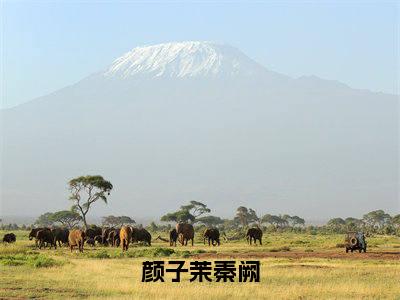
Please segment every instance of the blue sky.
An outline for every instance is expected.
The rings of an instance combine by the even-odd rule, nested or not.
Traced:
[[[2,92],[1,107],[10,107],[74,83],[92,73],[102,69],[123,53],[136,46],[172,41],[193,40],[208,40],[229,43],[270,69],[295,77],[303,75],[315,75],[323,78],[339,80],[353,87],[398,94],[399,44],[399,25],[398,18],[399,8],[395,1],[363,2],[359,1],[301,2],[288,1],[280,2],[186,3],[159,3],[104,1],[1,1],[2,23]]]

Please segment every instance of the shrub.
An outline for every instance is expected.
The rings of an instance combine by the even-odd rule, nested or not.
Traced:
[[[34,258],[32,258],[28,259],[28,264],[34,267],[39,268],[46,268],[60,265],[61,263],[51,258],[47,257],[43,255],[39,255]]]
[[[191,255],[190,251],[186,250],[185,250],[181,252],[181,257],[183,258],[187,258],[191,256]]]
[[[155,248],[153,253],[153,257],[161,257],[165,256],[167,257],[174,253],[175,251],[173,249],[167,248]]]
[[[110,254],[105,250],[100,250],[102,251],[91,253],[87,256],[91,258],[103,259],[107,259],[111,258]]]
[[[285,252],[290,251],[290,248],[287,246],[281,246],[283,247],[275,248],[270,249],[270,252]]]
[[[142,257],[167,257],[171,255],[176,252],[172,248],[168,248],[156,247],[158,248],[142,249],[130,252],[126,252],[124,255],[127,257],[133,257],[131,258]]]
[[[198,254],[204,253],[208,252],[202,249],[199,249],[194,251],[193,250],[192,254]]]

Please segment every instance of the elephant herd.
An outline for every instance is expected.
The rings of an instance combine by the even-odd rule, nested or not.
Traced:
[[[29,234],[29,240],[35,239],[36,246],[40,249],[43,247],[57,248],[57,246],[68,245],[71,251],[76,247],[82,253],[85,243],[94,247],[97,242],[97,244],[105,246],[117,247],[121,246],[123,251],[128,250],[130,243],[134,243],[141,242],[151,246],[151,235],[145,228],[135,228],[131,226],[123,226],[119,228],[93,226],[84,231],[79,229],[70,230],[62,228],[33,228]],[[169,232],[169,240],[170,246],[177,246],[177,241],[182,245],[187,246],[189,241],[194,246],[194,237],[195,233],[193,225],[186,223],[179,223]],[[216,228],[207,228],[203,234],[203,241],[205,245],[207,241],[209,246],[220,246],[220,231]],[[248,228],[246,235],[247,241],[251,246],[252,242],[262,244],[262,231],[259,227]],[[12,232],[4,236],[3,242],[15,242],[16,238]]]
[[[57,243],[60,248],[63,245],[69,245],[71,252],[76,246],[80,252],[83,252],[84,243],[86,239],[86,235],[84,231],[78,229],[70,230],[62,228],[33,228],[30,232],[28,236],[30,240],[35,239],[36,248],[37,247],[40,249],[48,246],[55,249],[57,248]]]
[[[130,242],[142,242],[147,243],[150,247],[151,243],[151,234],[146,229],[142,228],[137,229],[130,226],[123,226],[120,228],[113,228],[107,227],[103,228],[94,226],[84,231],[79,229],[70,230],[62,228],[35,228],[30,231],[29,236],[30,240],[35,239],[36,246],[40,249],[43,247],[48,247],[56,249],[58,244],[59,248],[63,245],[69,245],[71,251],[76,247],[82,253],[84,244],[85,243],[94,247],[96,243],[105,246],[119,247],[122,241],[122,246],[123,250],[127,250]]]

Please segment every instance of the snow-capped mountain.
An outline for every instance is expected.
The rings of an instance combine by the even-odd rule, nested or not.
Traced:
[[[135,48],[122,56],[116,59],[108,69],[102,74],[106,77],[119,78],[144,77],[165,77],[169,78],[176,77],[180,78],[191,77],[218,77],[251,76],[266,70],[235,48],[228,45],[207,42],[191,41],[189,42],[167,43],[149,46]]]
[[[295,79],[273,72],[258,64],[235,48],[208,42],[182,42],[136,48],[112,62],[109,67],[57,92],[1,112],[1,208],[4,215],[35,214],[69,208],[66,184],[71,177],[87,174],[101,174],[112,182],[115,188],[108,206],[96,205],[93,215],[128,215],[135,218],[158,215],[173,210],[189,200],[201,200],[208,204],[216,215],[230,216],[239,205],[249,206],[261,214],[269,212],[295,214],[314,219],[335,216],[356,216],[378,208],[390,211],[398,210],[398,100],[396,96],[353,89],[336,81],[329,81],[311,76]]]

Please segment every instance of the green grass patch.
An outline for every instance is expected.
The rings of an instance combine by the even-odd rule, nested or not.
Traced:
[[[143,257],[168,257],[175,253],[175,251],[174,250],[170,248],[156,247],[157,248],[139,249],[133,251],[129,251],[124,253],[121,253],[123,257],[130,257],[134,258]]]
[[[190,253],[195,254],[207,253],[207,251],[202,249],[197,249],[199,250],[195,250]]]
[[[187,258],[189,258],[191,256],[191,252],[187,250],[182,250],[184,251],[181,251],[178,253],[177,254],[178,257]]]
[[[110,253],[108,251],[104,250],[100,250],[100,251],[93,252],[88,254],[87,257],[91,258],[102,259],[110,259],[111,257]]]
[[[63,262],[54,259],[46,256],[42,254],[32,253],[30,254],[25,254],[3,255],[0,256],[0,264],[6,266],[27,266],[37,268],[45,268],[59,266],[63,264]]]

